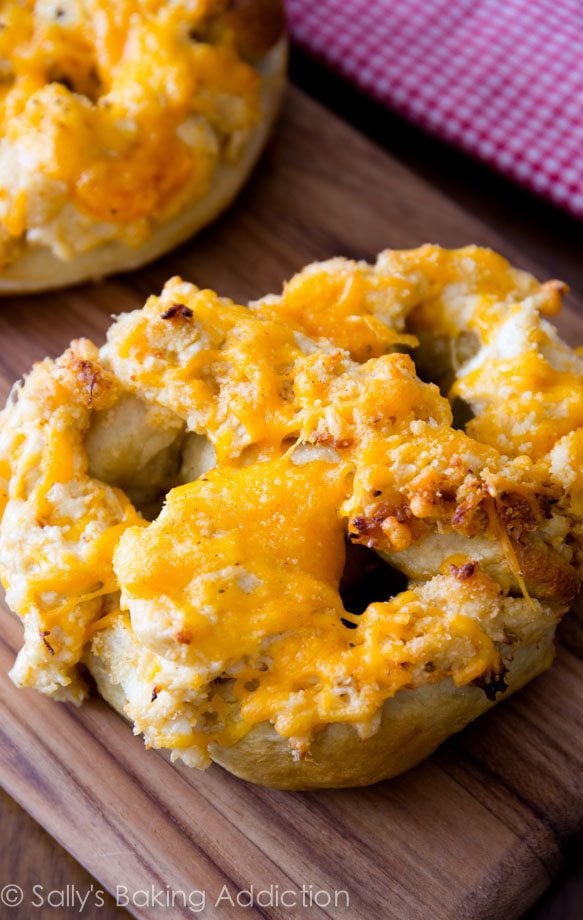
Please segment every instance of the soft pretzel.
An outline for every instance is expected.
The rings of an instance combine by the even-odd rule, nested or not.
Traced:
[[[267,299],[279,309],[314,331],[326,322],[330,331],[341,317],[349,313],[387,324],[391,330],[417,337],[417,346],[411,351],[421,377],[436,382],[452,404],[456,428],[463,428],[473,439],[496,448],[502,455],[523,462],[534,461],[541,474],[558,488],[562,508],[572,522],[572,538],[582,574],[583,568],[583,355],[562,341],[548,318],[559,314],[567,285],[555,279],[542,283],[527,272],[512,267],[500,254],[474,245],[451,251],[432,244],[409,250],[385,250],[372,265],[338,258],[308,266],[287,285],[281,297]],[[311,301],[324,306],[322,310],[306,310]],[[511,514],[520,516],[516,504]]]
[[[512,457],[452,426],[452,409],[433,383],[422,382],[406,349],[416,348],[417,326],[406,327],[434,282],[418,266],[401,276],[385,253],[375,267],[339,260],[309,267],[274,295],[244,307],[175,278],[141,310],[118,317],[100,351],[88,341],[76,342],[62,358],[37,364],[0,417],[0,484],[6,503],[0,530],[1,573],[10,606],[25,619],[25,643],[11,674],[17,683],[78,702],[86,691],[81,664],[89,668],[102,695],[143,733],[147,745],[167,749],[190,765],[203,768],[213,760],[251,781],[288,788],[358,785],[388,777],[414,764],[452,733],[551,664],[553,629],[579,589],[571,544],[576,527],[567,490],[545,461],[519,453]],[[350,568],[370,572],[373,565],[382,573],[377,594],[371,596],[372,577],[347,590]]]
[[[65,286],[143,265],[185,240],[224,210],[243,185],[267,140],[281,100],[287,61],[281,0],[157,0],[153,3],[64,0],[40,4],[28,1],[6,5],[0,36],[0,67],[3,85],[0,94],[0,293],[21,293]]]

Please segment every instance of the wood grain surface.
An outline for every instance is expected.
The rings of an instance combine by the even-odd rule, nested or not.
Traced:
[[[293,794],[264,790],[242,783],[215,766],[203,774],[170,763],[162,753],[146,752],[126,724],[97,699],[78,710],[13,687],[6,676],[22,634],[17,620],[0,613],[0,782],[106,889],[206,892],[205,917],[368,917],[474,919],[516,918],[540,895],[561,869],[565,850],[583,828],[583,661],[578,651],[580,631],[571,629],[552,670],[443,746],[429,761],[398,779],[363,790]],[[276,140],[235,208],[198,239],[140,273],[59,294],[4,303],[0,311],[0,395],[36,358],[60,353],[73,336],[86,335],[100,342],[111,314],[137,307],[174,272],[242,301],[279,288],[282,281],[307,261],[339,254],[368,258],[387,245],[403,248],[430,241],[452,246],[473,242],[495,246],[524,267],[534,267],[485,228],[354,131],[296,91],[292,91]],[[225,889],[232,896],[251,887],[296,892],[297,906],[240,908],[214,902]],[[169,909],[129,906],[138,917],[193,917],[193,911],[178,898]],[[583,341],[583,318],[571,310],[558,321],[570,341]],[[319,890],[321,906],[309,901]]]
[[[36,900],[54,898],[51,892],[66,892],[72,884],[80,892],[102,891],[94,910],[87,908],[82,913],[83,920],[106,920],[115,916],[116,920],[123,920],[130,916],[121,908],[117,907],[111,895],[102,888],[96,880],[35,821],[18,806],[7,794],[0,790],[0,823],[3,845],[0,869],[0,892],[11,882],[32,895],[31,900],[35,901],[35,886],[39,892]],[[60,904],[45,912],[45,916],[53,916],[54,920],[79,920],[79,904],[69,897],[70,904]],[[0,903],[0,917],[11,917],[17,920],[17,911]],[[23,918],[33,916],[38,920],[43,920],[39,908],[32,912],[29,908],[21,911]]]

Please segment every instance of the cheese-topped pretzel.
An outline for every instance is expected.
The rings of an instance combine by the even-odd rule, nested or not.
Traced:
[[[436,382],[453,403],[457,423],[475,440],[494,447],[507,458],[525,458],[536,463],[543,476],[557,486],[565,513],[572,518],[575,542],[583,573],[582,515],[580,497],[583,487],[580,441],[583,424],[583,357],[561,340],[548,318],[560,312],[566,285],[554,280],[541,283],[530,274],[512,267],[500,254],[472,245],[454,251],[427,244],[415,250],[381,252],[374,264],[338,259],[308,266],[285,287],[281,296],[269,298],[274,310],[312,317],[311,303],[326,304],[324,314],[333,324],[344,311],[370,316],[372,322],[383,321],[396,331],[415,336],[418,344],[412,354],[422,377]]]
[[[0,45],[0,294],[53,288],[144,264],[185,239],[224,209],[242,185],[266,142],[282,96],[286,59],[283,12],[281,0],[115,0],[57,0],[43,3],[26,0],[1,5]]]
[[[358,343],[353,345],[359,355],[410,344],[411,337],[401,332],[395,311],[391,316],[391,286],[374,282],[375,298],[368,308],[378,311],[370,324],[365,299],[349,309],[338,305],[338,294],[355,285],[342,279],[342,266],[337,262],[340,278],[332,274],[337,299],[324,294],[325,308],[313,296],[297,322],[289,315],[288,291],[295,297],[302,277],[289,284],[283,303],[265,299],[246,309],[173,278],[158,298],[151,297],[143,310],[122,317],[112,328],[102,354],[126,386],[146,401],[155,401],[180,413],[190,430],[209,437],[220,461],[279,452],[287,438],[329,447],[337,459],[349,457],[355,463],[357,492],[352,500],[352,538],[380,548],[378,535],[382,533],[384,552],[407,550],[412,541],[411,525],[430,557],[424,569],[409,568],[407,573],[421,578],[438,569],[444,558],[460,549],[466,536],[484,535],[501,515],[516,539],[513,555],[519,555],[529,577],[549,571],[540,554],[566,535],[566,521],[549,512],[549,502],[558,492],[543,486],[544,474],[525,458],[508,464],[497,452],[451,429],[451,409],[434,388],[418,381],[411,359],[403,355],[386,356],[360,365],[334,346],[347,340],[349,330],[359,326]],[[553,551],[553,593],[573,586],[560,556]],[[328,315],[330,339],[307,339],[305,331],[315,332],[322,315]],[[500,542],[497,537],[484,546],[500,576]],[[431,541],[426,538],[447,523],[451,532],[448,540]],[[526,536],[533,530],[540,531],[534,543]],[[382,477],[392,485],[392,493],[383,488]],[[547,545],[540,538],[541,531],[547,532]],[[434,557],[439,545],[442,560]]]
[[[39,614],[50,608],[51,628],[67,652],[67,680],[82,660],[95,676],[100,692],[143,732],[146,742],[200,767],[213,760],[254,781],[290,788],[362,784],[391,775],[419,760],[448,735],[550,664],[554,628],[579,588],[569,543],[571,521],[558,507],[565,494],[543,466],[522,455],[511,459],[452,426],[452,410],[435,385],[421,381],[405,349],[417,344],[404,325],[415,304],[414,285],[360,264],[335,261],[303,272],[277,296],[243,307],[175,278],[141,310],[119,317],[100,352],[85,342],[57,361],[37,365],[0,418],[0,471],[9,497],[1,527],[4,578],[13,608],[29,617],[24,649],[13,673],[15,680],[63,696]],[[24,525],[54,571],[56,596],[43,592],[32,617],[11,583],[14,556],[4,555],[15,539],[12,515],[23,499],[27,515],[43,522]],[[349,601],[344,581],[363,545],[394,566],[379,593],[360,605]],[[65,479],[69,490],[92,499],[51,513],[44,528],[42,494],[59,497]],[[43,444],[62,410],[68,435],[55,462],[44,461]],[[79,582],[57,581],[68,539],[84,573]],[[20,591],[36,586],[35,573],[20,565]],[[92,561],[100,585],[85,591]],[[23,477],[43,487],[21,496]],[[79,698],[81,685],[72,683],[70,697]],[[122,510],[111,515],[113,496]],[[43,389],[56,392],[48,404]],[[105,521],[110,539],[100,538]]]
[[[302,439],[333,446],[339,456],[352,461],[353,479],[350,498],[344,504],[350,539],[376,550],[410,577],[421,579],[431,577],[448,558],[467,549],[467,538],[471,538],[472,558],[509,590],[532,591],[535,596],[568,602],[577,586],[568,551],[558,552],[569,534],[569,520],[552,508],[562,492],[550,486],[543,471],[525,457],[509,460],[493,449],[452,428],[452,414],[448,402],[437,394],[435,387],[420,382],[410,357],[393,353],[358,366],[337,355],[317,355],[305,360],[296,378],[296,392],[304,413]]]

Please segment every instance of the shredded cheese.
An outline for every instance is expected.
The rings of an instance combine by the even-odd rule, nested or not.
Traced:
[[[236,157],[248,133],[260,117],[258,70],[242,59],[228,27],[216,35],[213,24],[227,4],[210,0],[144,3],[132,0],[45,3],[23,2],[2,4],[0,40],[0,241],[5,234],[5,258],[10,257],[10,240],[29,234],[31,240],[50,244],[58,255],[90,247],[106,239],[119,238],[136,245],[146,238],[154,221],[167,219],[183,207],[205,196],[219,161]]]
[[[17,682],[72,699],[83,694],[76,667],[89,648],[127,696],[127,712],[149,745],[168,747],[190,762],[205,765],[210,744],[232,744],[266,720],[304,757],[314,733],[331,722],[352,724],[363,738],[375,731],[383,702],[403,689],[450,679],[458,686],[502,676],[509,633],[529,643],[556,621],[576,590],[570,543],[582,537],[568,515],[579,514],[581,452],[580,360],[543,326],[538,313],[554,313],[561,292],[512,269],[498,255],[472,247],[449,254],[435,246],[409,252],[381,254],[375,266],[338,260],[306,268],[277,295],[244,307],[175,278],[141,310],[119,317],[100,352],[88,342],[76,343],[63,358],[38,364],[0,418],[0,569],[10,605],[24,618],[27,639],[12,674]],[[452,407],[435,385],[423,382],[404,347],[426,349],[428,331],[452,355],[467,328],[494,362],[475,354],[460,359],[455,387],[478,411],[465,432],[452,427]],[[341,592],[347,540],[374,550],[404,572],[415,574],[406,591],[374,600],[360,615],[346,609]],[[91,473],[90,445],[102,449],[101,466],[131,483],[137,460],[127,446],[127,432],[159,447],[139,471],[166,500],[148,524],[123,491]],[[500,335],[500,326],[509,322],[521,330],[517,340]],[[492,390],[492,402],[482,405],[480,387]],[[526,405],[527,420],[507,408]],[[507,421],[516,417],[525,429],[518,433]],[[514,438],[530,438],[527,453]]]

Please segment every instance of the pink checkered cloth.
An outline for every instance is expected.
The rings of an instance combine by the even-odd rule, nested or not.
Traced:
[[[336,70],[367,93],[415,123],[455,145],[575,215],[583,219],[583,0],[286,0],[291,33],[298,44]]]

